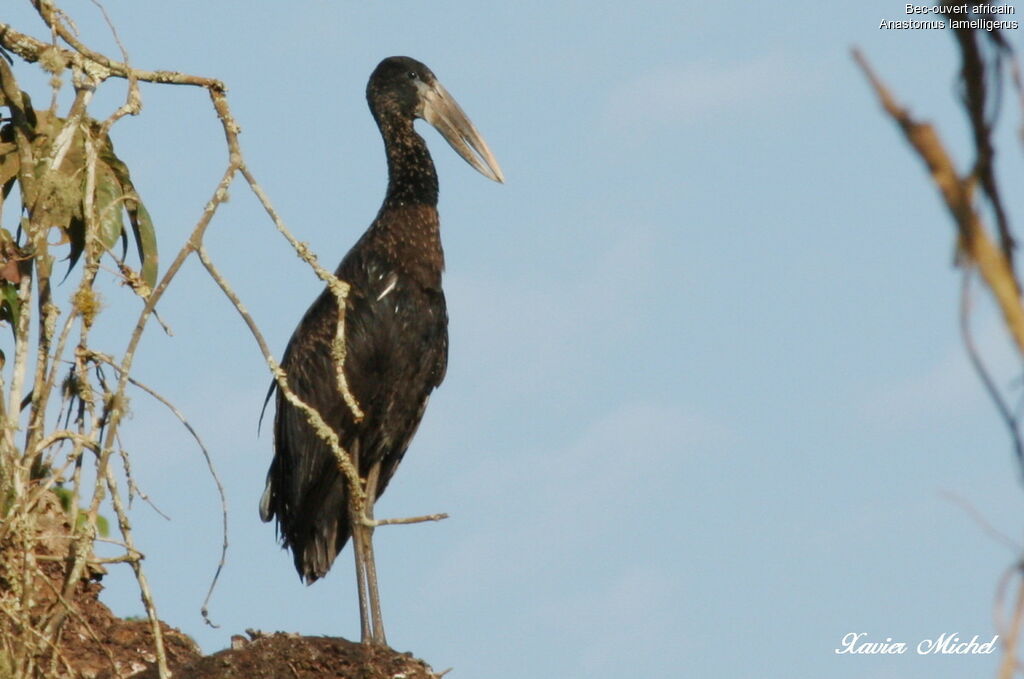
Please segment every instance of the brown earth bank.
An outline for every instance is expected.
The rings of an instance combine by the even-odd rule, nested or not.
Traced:
[[[161,623],[169,670],[176,679],[434,679],[437,675],[422,661],[389,648],[369,646],[334,637],[307,637],[280,632],[269,634],[249,631],[249,637],[235,636],[232,640],[232,647],[204,657],[195,643],[180,631]],[[91,583],[77,603],[96,636],[84,634],[80,624],[69,622],[62,649],[63,656],[81,679],[113,679],[120,677],[135,679],[157,679],[159,675],[155,663],[151,626],[147,620],[128,621],[117,618],[96,597],[100,588],[97,583]]]
[[[389,648],[367,646],[341,638],[323,637],[306,637],[278,632],[271,635],[257,635],[252,641],[234,637],[233,648],[204,657],[200,657],[174,670],[174,679],[301,679],[326,678],[349,679],[435,679],[436,675],[427,664],[407,654],[399,653]],[[154,666],[141,673],[134,675],[133,679],[157,679],[158,674]]]
[[[270,635],[248,630],[248,637],[233,636],[232,647],[207,656],[187,634],[160,622],[168,667],[174,679],[336,679],[436,679],[437,675],[421,660],[385,647],[370,647],[341,638],[301,636],[279,632]],[[103,567],[91,568],[73,590],[57,648],[49,647],[45,657],[38,657],[35,664],[48,679],[156,679],[158,675],[151,622],[147,619],[120,619],[99,598]],[[32,619],[52,605],[63,581],[63,564],[51,557],[65,554],[71,524],[55,499],[40,501],[39,534],[33,550],[41,563],[31,584],[33,595]],[[0,569],[0,599],[9,604],[12,592],[8,569]],[[0,619],[0,637],[13,634],[13,618],[4,615]],[[17,556],[9,544],[0,546],[5,561]],[[7,676],[0,666],[0,679]]]

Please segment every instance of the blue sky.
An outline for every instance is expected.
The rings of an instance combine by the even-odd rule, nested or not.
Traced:
[[[508,177],[503,187],[480,177],[421,122],[439,170],[451,332],[450,371],[377,515],[398,517],[447,510],[448,522],[378,530],[376,542],[389,641],[458,676],[660,676],[935,678],[992,675],[997,657],[849,657],[833,653],[849,631],[916,643],[944,632],[991,638],[995,586],[1016,555],[988,535],[948,494],[959,497],[1016,540],[1024,504],[1007,437],[964,357],[956,326],[960,276],[951,266],[952,226],[921,165],[880,110],[848,53],[858,44],[906,105],[935,124],[963,164],[970,141],[954,97],[955,44],[947,31],[879,31],[879,21],[904,19],[900,3],[560,3],[176,2],[107,2],[134,65],[216,76],[227,82],[248,162],[290,227],[332,268],[376,214],[386,181],[383,150],[364,100],[365,79],[381,57],[405,53],[429,64],[484,134]],[[150,327],[135,365],[136,376],[174,400],[206,440],[229,494],[231,550],[210,613],[221,629],[205,628],[197,612],[219,555],[220,505],[197,450],[175,419],[137,392],[124,436],[138,481],[171,522],[138,503],[133,514],[161,615],[213,652],[246,627],[358,637],[352,558],[346,550],[327,579],[305,588],[255,510],[272,449],[268,430],[258,437],[255,425],[269,379],[254,341],[196,260],[187,264],[158,309],[175,336]],[[221,133],[203,91],[144,86],[144,114],[116,125],[113,139],[157,223],[164,264],[190,231],[226,163]],[[206,238],[208,247],[279,353],[319,285],[239,183]],[[1009,393],[1019,370],[988,300],[979,294],[974,325],[979,342]],[[137,305],[128,292],[108,284],[99,348],[120,353]],[[117,49],[91,2],[66,0],[86,42],[109,53]],[[1013,127],[1021,121],[1007,101],[999,166],[1008,188],[1020,180],[1022,165]],[[127,569],[109,575],[106,601],[121,615],[142,609]],[[124,87],[111,83],[92,108],[97,117],[118,105]],[[47,100],[42,77],[23,65],[17,73],[39,102]],[[5,7],[6,20],[44,35],[24,7]],[[1024,216],[1021,194],[1007,191],[1012,213]]]

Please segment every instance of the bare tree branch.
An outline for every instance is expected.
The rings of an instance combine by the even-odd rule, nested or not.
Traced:
[[[994,244],[983,225],[983,221],[973,205],[973,181],[960,177],[937,133],[931,125],[917,121],[895,99],[876,74],[860,51],[854,48],[853,56],[872,86],[883,108],[902,130],[906,139],[925,163],[957,227],[960,247],[973,266],[976,266],[996,300],[1019,353],[1024,357],[1024,309],[1021,304],[1020,292],[1010,261],[1004,252]]]

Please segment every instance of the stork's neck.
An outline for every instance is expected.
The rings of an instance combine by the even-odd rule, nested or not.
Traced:
[[[412,120],[406,119],[396,120],[382,120],[380,126],[386,149],[389,179],[387,192],[382,209],[397,208],[404,206],[418,205],[436,207],[438,200],[438,181],[435,167],[424,140],[414,129]]]
[[[389,177],[387,193],[376,219],[363,238],[390,261],[396,263],[425,288],[440,290],[444,261],[437,210],[438,182],[435,168],[425,142],[415,131],[410,119],[389,120],[380,120],[380,127],[386,148]]]

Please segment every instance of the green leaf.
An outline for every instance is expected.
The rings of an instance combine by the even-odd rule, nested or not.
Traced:
[[[69,513],[71,513],[72,491],[62,486],[57,486],[50,489],[56,495],[63,510]],[[100,537],[109,537],[109,522],[107,518],[102,515],[97,515],[96,520],[97,535]],[[76,517],[76,528],[79,529],[85,525],[88,518],[88,511],[81,507],[77,512]]]
[[[109,536],[109,522],[106,517],[97,514],[96,519],[96,533],[98,537],[102,537],[104,538]],[[86,525],[88,518],[88,512],[83,509],[78,511],[76,522],[76,528],[80,530],[84,526]]]
[[[98,161],[96,166],[95,193],[94,205],[96,217],[97,238],[101,246],[101,253],[110,250],[116,244],[124,229],[122,214],[123,192],[121,183],[113,170],[104,162]]]
[[[124,196],[124,205],[131,224],[141,264],[141,278],[151,289],[155,286],[158,270],[158,255],[155,229],[150,215],[133,184],[127,165],[115,155],[111,141],[107,138],[99,153],[99,158],[111,168],[120,182]]]
[[[121,248],[121,252],[118,258],[121,263],[123,263],[127,256],[128,244],[128,240],[127,231],[123,227],[120,234]]]
[[[37,114],[32,104],[30,96],[27,91],[21,90],[22,102],[25,107],[25,115],[28,123],[32,128],[36,127],[38,123]]]
[[[142,263],[141,276],[150,289],[155,288],[158,271],[158,256],[155,229],[150,216],[144,204],[140,201],[130,200],[126,202],[140,258]]]
[[[72,492],[62,486],[57,486],[50,489],[57,497],[63,510],[66,512],[70,511],[72,496]]]
[[[76,216],[71,218],[70,222],[65,229],[70,245],[70,251],[67,258],[69,262],[68,269],[61,281],[62,284],[70,274],[85,248],[85,222],[79,217]]]
[[[20,316],[20,301],[18,295],[18,286],[5,280],[0,283],[0,318],[9,321],[16,341],[17,339],[17,329]]]

